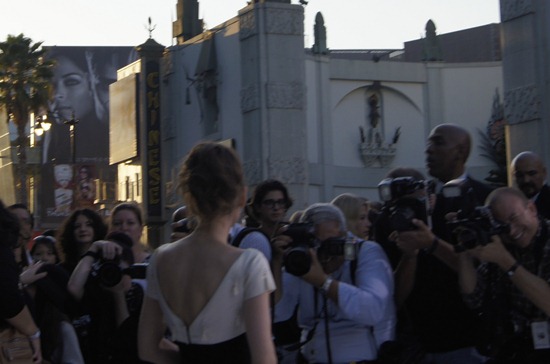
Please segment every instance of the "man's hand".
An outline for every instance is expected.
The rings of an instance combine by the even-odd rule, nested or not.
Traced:
[[[416,219],[412,219],[412,223],[418,228],[414,230],[398,232],[395,231],[390,234],[390,239],[396,242],[397,246],[406,254],[411,255],[420,249],[429,248],[436,237],[435,236],[430,229],[422,220]]]
[[[301,278],[310,284],[317,288],[322,286],[326,279],[327,275],[318,259],[316,250],[309,248],[309,252],[311,259],[311,265],[309,271],[304,275]],[[336,257],[333,258],[336,259]]]
[[[501,239],[499,235],[495,235],[491,237],[491,242],[486,245],[481,245],[474,248],[468,251],[470,255],[482,261],[495,263],[505,269],[510,266],[510,262],[514,262],[515,260],[511,254],[506,248],[503,244]]]
[[[278,234],[270,241],[272,250],[272,262],[278,263],[282,265],[283,258],[285,250],[288,248],[292,241],[292,238],[289,236],[281,234]]]

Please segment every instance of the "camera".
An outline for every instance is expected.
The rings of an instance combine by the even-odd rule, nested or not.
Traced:
[[[412,177],[406,176],[407,177],[386,178],[381,181],[378,185],[378,190],[381,201],[386,202],[396,200],[410,194],[414,193],[415,191],[422,190],[426,188],[426,182],[422,180],[418,180]]]
[[[352,260],[356,258],[356,245],[354,241],[343,238],[330,238],[320,242],[313,234],[314,228],[313,223],[294,223],[286,226],[282,235],[290,236],[293,240],[289,247],[285,252],[283,258],[283,264],[287,272],[296,276],[302,276],[308,272],[311,266],[311,259],[309,251],[312,248],[316,250],[318,255],[333,256],[343,256],[347,260]]]
[[[285,226],[285,230],[281,234],[291,237],[292,241],[289,248],[285,250],[283,258],[283,265],[288,273],[298,276],[302,276],[309,271],[311,264],[311,259],[309,253],[309,249],[315,247],[314,227],[312,223],[293,223]]]
[[[103,286],[108,288],[116,286],[122,279],[123,275],[128,275],[134,279],[145,279],[146,273],[147,263],[134,264],[127,268],[120,268],[120,256],[117,256],[113,259],[100,259],[91,266],[90,277],[91,278]]]
[[[430,183],[423,180],[418,180],[412,177],[399,177],[395,178],[387,178],[381,181],[378,185],[379,198],[385,203],[381,213],[387,216],[390,229],[397,231],[406,231],[415,230],[416,226],[412,223],[412,219],[418,219],[423,221],[429,225],[429,208],[427,195],[430,187]],[[426,195],[422,198],[410,196],[417,191],[426,191]]]
[[[355,260],[357,256],[357,245],[353,239],[343,238],[330,238],[321,242],[317,248],[317,254],[327,256],[344,256],[344,260]]]
[[[455,252],[462,252],[480,246],[487,245],[491,240],[491,236],[510,232],[510,226],[499,222],[494,219],[489,208],[485,206],[478,206],[473,208],[473,211],[469,213],[459,212],[455,221],[448,222],[447,225],[451,230],[451,243],[454,247]]]

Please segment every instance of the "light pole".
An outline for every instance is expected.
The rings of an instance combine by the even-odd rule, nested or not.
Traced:
[[[76,164],[76,138],[75,140],[76,134],[76,125],[79,121],[79,120],[75,118],[75,114],[74,110],[72,110],[71,119],[62,121],[64,124],[69,125],[70,139],[72,162],[73,165]]]
[[[34,127],[34,131],[37,136],[41,136],[51,128],[51,124],[52,123],[47,120],[47,115],[41,115],[36,118],[36,122]]]

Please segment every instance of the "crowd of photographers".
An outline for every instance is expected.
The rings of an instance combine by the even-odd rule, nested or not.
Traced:
[[[509,167],[517,188],[506,187],[494,188],[472,178],[465,169],[472,144],[469,133],[457,124],[442,124],[431,130],[426,147],[426,166],[429,177],[412,168],[392,169],[378,186],[381,204],[377,206],[353,194],[342,194],[329,203],[316,203],[287,218],[286,213],[293,204],[287,188],[278,180],[266,180],[256,187],[246,205],[245,218],[228,231],[227,243],[236,247],[258,249],[269,263],[276,288],[270,299],[273,338],[280,363],[370,363],[389,364],[550,363],[550,246],[549,239],[550,197],[543,160],[533,152],[519,153]],[[23,249],[28,239],[24,223],[33,216],[21,205],[11,206],[12,211],[21,214],[22,233],[12,247],[20,270],[21,288],[42,333],[43,358],[52,363],[139,363],[137,339],[139,314],[147,285],[145,278],[149,256],[140,243],[143,221],[138,207],[127,205],[113,212],[111,225],[107,228],[90,210],[76,212],[54,237],[35,239],[36,261]],[[172,241],[177,241],[192,233],[198,222],[183,206],[174,213]],[[169,329],[158,347],[172,353],[179,350],[172,340]],[[49,254],[56,256],[50,263],[45,256]]]

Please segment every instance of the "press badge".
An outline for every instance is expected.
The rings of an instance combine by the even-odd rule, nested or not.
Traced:
[[[550,329],[549,325],[547,321],[539,321],[537,322],[532,322],[531,324],[532,336],[534,345],[534,349],[546,349],[550,348]]]

